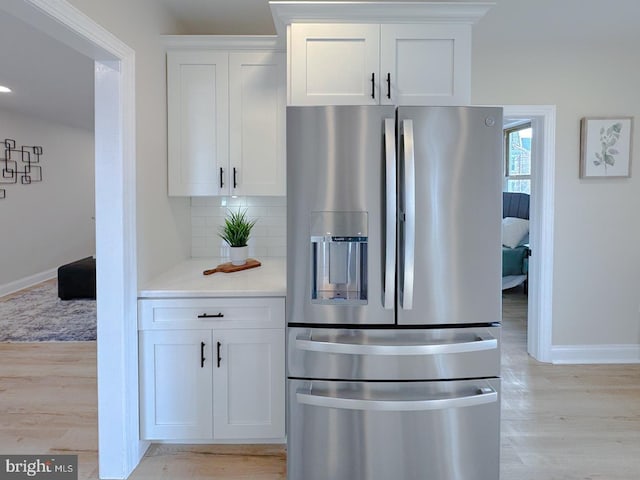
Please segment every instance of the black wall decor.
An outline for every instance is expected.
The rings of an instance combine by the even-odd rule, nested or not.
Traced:
[[[0,184],[15,184],[19,183],[24,185],[42,181],[42,169],[39,163],[43,150],[41,146],[21,146],[18,150],[15,140],[11,139],[5,139],[0,145],[0,149],[4,150],[4,157],[0,159],[0,166],[2,170],[0,177]],[[0,187],[0,199],[6,198],[6,189]]]

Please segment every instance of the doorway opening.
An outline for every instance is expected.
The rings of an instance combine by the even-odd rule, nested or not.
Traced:
[[[137,293],[135,187],[135,54],[133,50],[66,1],[22,0],[14,2],[3,2],[0,10],[12,15],[94,60],[95,64],[95,185],[97,282],[97,344],[99,452],[99,469],[101,478],[126,478],[136,465],[149,444],[139,441],[138,428],[138,399],[136,394],[138,385],[136,305]]]
[[[555,155],[555,106],[508,105],[504,107],[504,128],[507,140],[509,132],[530,130],[530,140],[522,142],[520,138],[513,138],[516,148],[512,166],[508,163],[512,160],[505,157],[505,187],[511,186],[519,193],[523,193],[522,188],[529,188],[530,198],[529,210],[528,247],[530,254],[527,258],[526,275],[526,283],[521,287],[527,291],[526,306],[526,341],[528,354],[541,362],[551,362],[552,301],[553,283],[553,222]],[[517,148],[522,148],[523,144],[530,148],[530,160],[528,165],[523,162],[516,164]]]
[[[511,358],[522,358],[526,351],[528,311],[528,267],[531,250],[529,235],[530,218],[532,161],[531,148],[533,133],[531,119],[527,118],[503,117],[503,162],[502,259],[502,335],[505,347],[503,352],[508,362]]]

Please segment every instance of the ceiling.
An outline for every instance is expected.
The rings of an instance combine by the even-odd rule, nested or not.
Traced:
[[[276,34],[269,5],[268,0],[157,0],[157,2],[165,6],[178,24],[179,31],[167,33],[184,34],[222,34],[226,35],[235,34],[245,35],[249,34],[260,35],[267,35]]]
[[[614,38],[620,41],[638,39],[638,25],[640,21],[640,2],[636,0],[616,0],[612,2],[597,0],[476,0],[496,4],[477,26],[495,28],[498,24],[501,31],[507,32],[512,42],[514,38],[547,38],[551,41],[592,44]],[[274,34],[275,30],[268,0],[155,0],[167,8],[178,24],[179,31],[166,33],[183,34]],[[470,0],[435,0],[453,3],[464,3]],[[403,2],[407,0],[368,0],[375,2]]]
[[[0,84],[12,88],[12,94],[0,94],[0,109],[20,113],[85,129],[93,129],[93,61],[0,10]],[[513,42],[516,37],[518,45],[541,41],[555,48],[599,48],[605,51],[613,45],[619,48],[635,48],[639,41],[640,3],[636,0],[618,0],[611,2],[576,0],[535,0],[494,0],[496,4],[474,29],[474,36],[489,46],[492,42]],[[154,0],[164,7],[175,21],[175,31],[163,32],[169,34],[274,34],[275,30],[268,0]],[[604,18],[607,26],[613,28],[603,28]]]
[[[60,43],[23,22],[1,11],[0,13],[0,84],[13,89],[10,94],[0,94],[0,110],[21,114],[78,128],[93,130],[94,121],[93,108],[94,101],[93,60]]]

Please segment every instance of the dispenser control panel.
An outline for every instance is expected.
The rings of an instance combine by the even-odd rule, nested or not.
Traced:
[[[362,305],[367,304],[367,255],[368,231],[367,212],[313,212],[311,216],[311,302],[321,304],[346,305]]]

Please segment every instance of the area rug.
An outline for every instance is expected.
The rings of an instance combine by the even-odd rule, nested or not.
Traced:
[[[69,300],[63,301],[57,297],[57,282],[47,282],[19,294],[10,296],[5,300],[0,300],[0,342],[35,342],[58,341],[91,341],[96,339],[96,301],[88,299]]]

